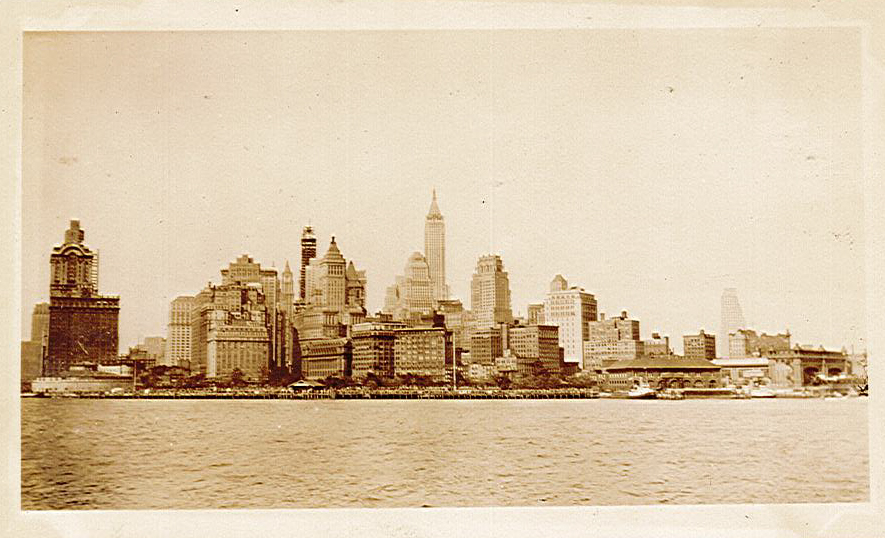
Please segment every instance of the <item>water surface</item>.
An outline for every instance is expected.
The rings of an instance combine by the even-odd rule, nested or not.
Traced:
[[[584,505],[683,503],[772,503],[865,501],[869,500],[867,400],[700,400],[672,401],[582,400],[358,400],[341,401],[241,400],[116,400],[22,399],[22,509],[144,509]]]

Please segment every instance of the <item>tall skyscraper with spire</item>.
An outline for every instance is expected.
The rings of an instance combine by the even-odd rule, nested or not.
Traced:
[[[285,267],[282,275],[281,292],[281,296],[282,310],[286,313],[287,319],[291,317],[295,298],[294,291],[294,279],[293,274],[290,268],[288,260],[286,260]]]
[[[445,268],[445,225],[443,216],[438,207],[435,188],[432,193],[432,200],[429,211],[425,220],[425,257],[429,268],[433,298],[434,302],[448,299],[448,287],[446,283]]]
[[[306,292],[306,273],[307,267],[312,259],[316,256],[316,248],[317,242],[312,226],[308,225],[303,228],[301,240],[301,255],[300,278],[300,293],[299,297],[303,300],[307,301]]]
[[[729,334],[738,331],[736,330],[746,328],[746,324],[735,288],[725,288],[721,297],[721,316],[720,335],[718,339],[718,357],[729,357]]]

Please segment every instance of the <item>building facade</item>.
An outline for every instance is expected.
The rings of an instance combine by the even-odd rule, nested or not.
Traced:
[[[371,373],[380,377],[394,377],[394,344],[397,330],[406,328],[404,323],[396,321],[372,321],[354,325],[351,332],[352,344],[352,376],[356,379],[362,379]]]
[[[653,332],[650,339],[642,340],[642,350],[643,354],[653,356],[669,356],[673,355],[670,345],[668,336],[661,336],[658,332]]]
[[[746,323],[743,314],[741,306],[738,299],[736,288],[724,288],[721,298],[721,316],[720,335],[718,352],[718,356],[725,358],[730,356],[729,343],[727,339],[730,334],[738,330],[746,327]]]
[[[559,327],[559,345],[563,348],[565,361],[584,364],[584,342],[589,340],[589,323],[597,320],[597,303],[594,296],[580,288],[574,287],[569,288],[566,279],[560,275],[556,275],[550,285],[549,292],[544,302],[543,320],[545,325],[553,325]]]
[[[318,306],[344,314],[350,307],[365,309],[365,290],[366,282],[365,271],[359,271],[349,265],[341,253],[333,235],[327,253],[320,259],[313,259],[306,269],[306,291],[308,304]]]
[[[453,342],[456,352],[456,358],[464,351],[470,349],[470,329],[471,319],[470,312],[464,309],[461,301],[457,299],[451,299],[447,300],[442,300],[437,302],[437,311],[443,316],[443,325],[453,333]]]
[[[721,386],[721,378],[720,367],[704,359],[694,359],[686,357],[660,357],[645,356],[632,359],[619,361],[605,368],[605,389],[610,390],[617,390],[621,391],[630,390],[634,385],[646,383],[651,387],[656,389],[677,388],[712,388]]]
[[[43,374],[50,376],[66,371],[71,365],[80,362],[111,362],[117,359],[118,342],[119,297],[98,295],[98,257],[83,242],[85,234],[78,220],[71,220],[69,229],[65,233],[64,243],[53,248],[50,258],[51,269],[49,315],[48,344]]]
[[[280,307],[285,314],[287,319],[291,319],[293,312],[295,297],[295,287],[294,276],[290,268],[288,260],[286,260],[281,282]]]
[[[504,342],[503,328],[495,327],[473,330],[470,340],[471,344],[470,347],[469,362],[474,363],[483,364],[487,365],[494,364],[495,359],[502,356],[506,348]]]
[[[787,351],[791,349],[791,336],[789,331],[772,335],[764,333],[758,335],[754,330],[746,329],[738,329],[728,335],[729,358],[746,358],[751,357],[766,356],[772,353]]]
[[[531,325],[541,325],[545,324],[545,307],[544,303],[532,303],[527,306],[526,324]]]
[[[683,354],[685,358],[711,361],[716,358],[716,339],[714,335],[705,333],[702,328],[698,334],[686,335],[683,336]]]
[[[299,339],[300,356],[296,359],[300,364],[300,371],[303,379],[312,380],[322,380],[330,377],[343,378],[351,376],[352,353],[352,343],[346,338],[323,338],[319,339]]]
[[[397,320],[407,320],[434,312],[435,301],[434,296],[435,291],[428,262],[420,252],[415,252],[409,257],[402,276],[397,276],[394,284],[386,289],[385,302],[382,312],[390,314]]]
[[[435,381],[446,381],[447,371],[452,368],[454,357],[451,332],[442,327],[428,327],[426,328],[409,328],[397,330],[394,343],[394,369],[395,375],[405,375],[426,376]]]
[[[626,311],[622,311],[621,315],[607,319],[604,314],[600,315],[598,320],[589,322],[588,326],[589,332],[588,339],[584,344],[584,355],[583,370],[589,371],[602,369],[618,361],[635,359],[643,354],[643,346],[640,337],[639,321],[630,319]]]
[[[191,316],[194,305],[194,296],[178,296],[170,302],[169,319],[167,326],[166,349],[163,364],[170,366],[179,366],[189,368],[191,359]]]
[[[501,323],[509,324],[513,321],[508,274],[504,269],[502,258],[497,255],[487,255],[479,258],[471,283],[471,308],[474,326],[478,329],[482,329],[496,326]]]
[[[301,258],[299,288],[299,298],[305,301],[307,300],[306,285],[306,270],[311,260],[315,258],[317,249],[317,241],[312,228],[309,224],[303,228],[300,245],[301,249]]]
[[[508,349],[518,360],[532,364],[538,362],[545,373],[552,375],[560,375],[560,346],[559,327],[552,325],[530,325],[509,328],[507,337]]]
[[[231,279],[220,285],[209,284],[195,297],[191,320],[191,372],[202,374],[209,378],[228,378],[235,368],[241,371],[246,379],[257,381],[266,380],[273,359],[271,345],[272,328],[262,284],[257,282],[246,283]]]
[[[166,339],[158,336],[154,336],[150,337],[145,337],[141,344],[148,356],[156,365],[160,365],[164,364],[165,358]]]

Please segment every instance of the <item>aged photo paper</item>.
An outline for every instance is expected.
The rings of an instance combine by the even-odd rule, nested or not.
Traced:
[[[4,67],[2,108],[6,271],[3,534],[12,536],[295,535],[369,536],[554,535],[876,536],[882,519],[882,370],[883,177],[884,10],[874,1],[582,2],[224,2],[10,2],[3,5]]]

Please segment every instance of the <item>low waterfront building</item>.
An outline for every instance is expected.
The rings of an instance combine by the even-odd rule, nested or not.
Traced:
[[[784,352],[789,351],[791,347],[790,341],[791,337],[789,331],[772,335],[764,333],[758,334],[753,330],[749,329],[740,329],[728,334],[729,358],[744,358],[758,356],[766,356],[773,353]]]
[[[495,365],[472,363],[467,367],[467,375],[470,380],[476,382],[486,382],[492,380],[498,374],[498,370]]]
[[[471,344],[469,358],[470,363],[488,364],[493,364],[495,358],[502,356],[505,348],[501,328],[485,328],[473,331],[471,338]],[[466,361],[463,354],[461,359]]]
[[[824,383],[826,378],[836,377],[842,374],[851,374],[849,356],[845,348],[839,351],[827,350],[821,346],[816,348],[811,346],[801,346],[797,344],[788,350],[773,351],[765,354],[765,356],[791,368],[790,380],[795,387]]]
[[[352,326],[352,344],[353,348],[352,375],[354,379],[364,379],[369,373],[382,377],[394,377],[394,346],[396,331],[407,327],[404,323],[396,321],[372,321]]]
[[[672,351],[670,347],[668,336],[661,336],[658,332],[653,332],[651,338],[642,341],[642,353],[645,355],[664,356],[668,356],[672,355]]]
[[[721,368],[723,383],[739,386],[750,384],[760,385],[775,384],[774,380],[779,377],[773,370],[777,367],[777,362],[764,357],[748,357],[746,358],[721,358],[710,361]]]
[[[71,371],[66,371],[64,375],[45,377],[38,377],[31,382],[31,391],[38,394],[69,393],[102,393],[114,391],[131,391],[133,387],[132,377],[121,376],[112,374],[90,372],[81,374],[71,375]]]
[[[707,360],[695,358],[675,356],[671,357],[653,356],[643,356],[638,358],[619,361],[604,369],[606,390],[629,390],[635,383],[646,383],[653,388],[717,387],[721,386],[721,378],[720,367]]]
[[[406,375],[427,376],[436,381],[444,381],[453,363],[454,357],[451,332],[441,327],[431,327],[427,328],[410,328],[397,330],[394,343],[394,375]]]
[[[299,340],[299,356],[295,358],[299,364],[298,368],[303,378],[309,380],[321,380],[330,377],[337,377],[342,378],[351,376],[352,356],[352,343],[346,338],[323,338]]]
[[[560,366],[559,327],[554,325],[531,325],[508,328],[507,333],[508,349],[519,359],[533,364],[538,361],[542,370],[551,375],[560,375]]]

